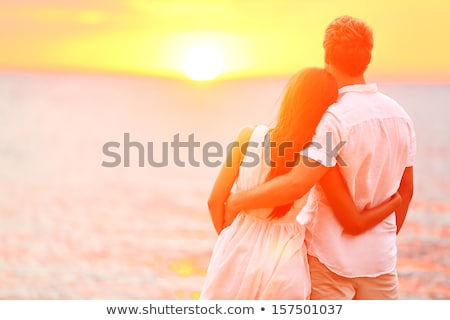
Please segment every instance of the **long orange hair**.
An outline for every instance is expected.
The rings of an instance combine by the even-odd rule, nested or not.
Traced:
[[[307,144],[311,142],[317,126],[328,107],[337,100],[338,92],[337,84],[333,76],[324,69],[320,68],[306,68],[294,75],[288,83],[278,114],[276,124],[270,131],[270,150],[271,168],[266,178],[266,181],[270,180],[291,170],[298,156],[298,154]],[[272,218],[279,218],[285,215],[294,203],[290,203],[285,205],[274,208],[270,216]]]

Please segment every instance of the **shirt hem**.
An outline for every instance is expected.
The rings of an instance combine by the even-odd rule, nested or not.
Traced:
[[[328,269],[335,274],[346,278],[355,278],[368,277],[373,278],[377,277],[394,272],[396,269],[396,264],[388,270],[380,272],[375,273],[361,274],[346,274],[345,272],[341,272],[331,267],[328,263],[324,262],[321,258],[315,255],[308,253],[308,255],[317,259]]]

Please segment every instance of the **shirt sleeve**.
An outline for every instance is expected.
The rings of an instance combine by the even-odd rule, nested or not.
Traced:
[[[311,144],[302,150],[300,154],[310,159],[314,160],[327,167],[333,167],[336,165],[339,154],[345,144],[341,137],[342,137],[341,131],[339,128],[339,123],[333,114],[326,112],[322,118],[317,128]]]

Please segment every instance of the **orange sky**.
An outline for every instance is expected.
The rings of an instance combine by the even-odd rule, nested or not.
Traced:
[[[219,50],[225,59],[222,78],[288,75],[305,66],[322,65],[323,55],[321,44],[324,29],[333,18],[345,14],[357,16],[368,22],[374,30],[375,44],[372,63],[368,71],[369,76],[397,80],[450,82],[450,44],[447,38],[450,31],[450,2],[445,0],[409,1],[380,0],[376,1],[326,0],[169,0],[0,0],[0,70],[37,70],[89,72],[113,72],[175,77],[184,77],[182,67],[183,54],[196,45],[209,45]]]

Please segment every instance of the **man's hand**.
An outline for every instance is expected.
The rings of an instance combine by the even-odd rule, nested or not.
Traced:
[[[240,211],[240,209],[237,205],[236,198],[237,198],[236,194],[231,193],[225,204],[225,208],[223,229],[229,226],[234,220]]]

